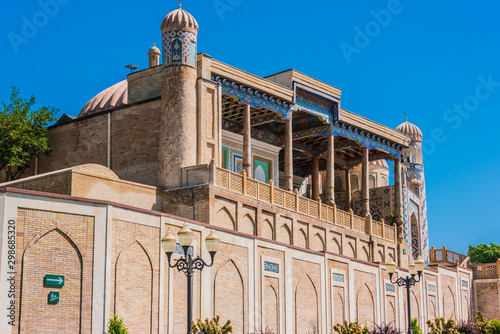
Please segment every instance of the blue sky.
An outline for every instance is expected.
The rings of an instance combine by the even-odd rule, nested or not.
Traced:
[[[428,196],[430,243],[438,248],[445,244],[449,249],[465,253],[469,244],[500,242],[500,220],[497,215],[500,183],[499,171],[500,157],[497,141],[500,99],[500,47],[498,31],[499,2],[488,0],[478,2],[458,0],[442,2],[418,0],[384,1],[331,1],[183,0],[183,8],[195,16],[200,26],[199,51],[244,70],[262,76],[293,68],[342,89],[342,107],[393,128],[402,122],[406,111],[409,120],[419,126],[424,134],[424,158]],[[154,41],[160,42],[160,25],[163,17],[177,6],[176,0],[115,1],[79,0],[3,1],[0,34],[0,59],[3,66],[0,76],[0,100],[9,100],[10,86],[15,85],[25,97],[35,94],[40,104],[57,107],[64,113],[76,116],[87,101],[102,90],[125,78],[130,71],[123,66],[132,64],[147,68],[147,51]]]

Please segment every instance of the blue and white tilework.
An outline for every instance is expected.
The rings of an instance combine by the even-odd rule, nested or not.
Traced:
[[[182,247],[178,242],[176,245],[176,248],[174,252],[176,254],[185,255]],[[190,246],[188,249],[188,255],[193,256],[193,246]]]
[[[385,286],[387,292],[394,292],[396,291],[395,286],[394,284],[386,283]]]
[[[334,282],[343,283],[345,282],[345,278],[344,274],[334,273],[332,275],[332,281]]]
[[[428,292],[435,293],[436,291],[436,286],[431,284],[428,284]]]
[[[267,271],[275,273],[279,273],[279,264],[265,261],[264,264],[264,270]]]

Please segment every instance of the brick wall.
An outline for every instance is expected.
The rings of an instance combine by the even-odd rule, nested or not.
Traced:
[[[294,298],[293,302],[295,319],[295,333],[303,333],[312,332],[316,327],[316,333],[322,333],[321,326],[322,319],[320,314],[321,306],[320,268],[318,264],[294,259],[293,262],[293,276],[292,281]]]
[[[499,284],[499,280],[488,280],[487,282],[483,282],[483,280],[476,280],[474,285],[477,302],[478,311],[482,312],[484,316],[490,319],[500,317],[500,307]]]
[[[16,298],[16,305],[21,305],[17,312],[18,325],[21,333],[62,333],[70,331],[78,331],[82,333],[90,333],[92,289],[93,247],[94,218],[55,212],[23,209],[18,209],[17,244],[16,253],[22,256],[22,260],[16,261],[16,270],[19,274],[16,278],[16,291],[20,292]],[[46,274],[53,275],[63,275],[65,279],[65,285],[61,287],[54,287],[44,286],[44,278]],[[56,304],[49,304],[48,299],[49,291],[58,291],[60,295],[60,302]]]

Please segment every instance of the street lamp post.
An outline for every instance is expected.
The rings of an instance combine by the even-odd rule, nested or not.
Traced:
[[[411,318],[410,295],[410,290],[412,286],[419,282],[423,271],[425,267],[425,262],[419,257],[415,262],[409,266],[409,270],[410,276],[400,277],[395,281],[392,280],[393,275],[396,271],[396,265],[393,260],[389,261],[386,265],[387,270],[389,274],[390,280],[391,283],[406,287],[407,293],[407,307],[408,317],[407,315],[408,323],[408,334],[412,334],[411,323]],[[417,278],[414,277],[417,276]]]
[[[220,239],[212,230],[205,240],[206,247],[211,257],[211,261],[209,265],[199,257],[193,259],[191,255],[188,252],[190,246],[193,240],[193,231],[187,227],[185,222],[178,233],[179,243],[183,247],[184,256],[179,259],[173,264],[171,264],[171,257],[176,248],[177,241],[175,235],[169,230],[161,241],[162,247],[168,258],[168,264],[170,268],[177,268],[178,271],[182,271],[187,277],[187,334],[192,334],[192,277],[195,269],[201,271],[205,267],[210,267],[213,265],[215,255],[219,248],[220,244]]]

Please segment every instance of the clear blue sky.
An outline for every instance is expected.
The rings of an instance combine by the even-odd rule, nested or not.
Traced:
[[[423,130],[426,146],[425,163],[428,198],[430,243],[438,248],[445,244],[449,249],[465,253],[469,244],[500,242],[499,195],[500,186],[498,133],[500,97],[500,45],[498,17],[500,3],[492,0],[478,1],[339,1],[183,0],[183,8],[195,16],[200,26],[199,51],[244,70],[262,76],[293,68],[342,89],[342,107],[393,128],[404,120],[403,113]],[[0,34],[0,56],[2,67],[0,78],[0,100],[8,100],[12,84],[17,86],[26,97],[34,93],[41,105],[53,105],[64,113],[76,116],[87,101],[102,90],[125,78],[129,70],[123,67],[129,63],[147,68],[147,52],[153,41],[160,42],[160,24],[166,14],[177,7],[176,0],[113,1],[81,0],[3,1]]]

